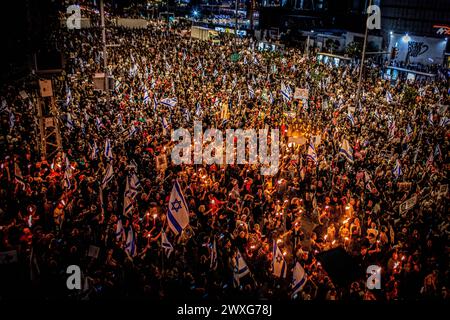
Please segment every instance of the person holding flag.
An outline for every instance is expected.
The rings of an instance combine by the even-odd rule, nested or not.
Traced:
[[[180,234],[184,228],[189,225],[189,210],[180,186],[177,180],[175,180],[170,196],[167,212],[167,218],[168,224],[170,228],[175,235]]]
[[[277,245],[277,241],[273,240],[273,251],[272,256],[273,254],[272,261],[273,275],[274,275],[279,278],[286,278],[287,272],[287,264],[286,262],[283,254]]]

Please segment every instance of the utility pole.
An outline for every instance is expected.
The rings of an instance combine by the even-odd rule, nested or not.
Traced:
[[[104,71],[104,88],[107,95],[107,97],[109,97],[108,78],[107,54],[106,35],[105,23],[104,10],[104,0],[100,0],[100,9],[101,21],[102,35],[103,51]]]
[[[368,35],[367,16],[365,20],[366,23],[365,34],[362,52],[362,56],[360,66],[357,91],[356,104],[356,108],[360,102],[361,94],[361,84],[363,71],[365,58],[366,52],[366,47]],[[369,8],[372,4],[372,0],[369,0]],[[366,13],[367,15],[367,10]]]
[[[235,46],[235,50],[237,50],[237,35],[238,37],[237,33],[238,17],[238,0],[235,0],[235,44],[234,42]]]

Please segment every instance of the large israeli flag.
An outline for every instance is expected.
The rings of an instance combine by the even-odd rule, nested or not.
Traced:
[[[353,151],[349,144],[349,143],[347,139],[344,139],[341,145],[339,153],[351,163],[355,162],[354,161],[353,156]]]
[[[287,273],[287,265],[283,255],[277,244],[275,240],[273,242],[273,262],[272,260],[273,268],[273,273],[276,277],[280,277],[285,278]]]
[[[302,267],[299,262],[298,263],[297,261],[293,271],[292,294],[293,299],[297,293],[301,290],[307,281],[307,275]]]
[[[176,97],[172,98],[167,98],[160,100],[160,102],[159,103],[166,106],[170,108],[174,107],[177,103],[178,102]]]
[[[175,181],[174,185],[171,192],[170,199],[168,205],[167,218],[169,226],[174,233],[178,235],[189,223],[189,212],[187,204],[183,195],[178,181]]]
[[[235,284],[239,285],[240,283],[240,279],[250,273],[250,271],[246,263],[238,249],[235,259],[234,274],[234,278]]]

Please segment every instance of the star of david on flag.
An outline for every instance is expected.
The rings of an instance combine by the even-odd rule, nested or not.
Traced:
[[[167,214],[167,218],[170,229],[177,235],[189,224],[189,212],[187,204],[183,195],[178,181],[175,181],[174,185],[172,189],[168,206]]]

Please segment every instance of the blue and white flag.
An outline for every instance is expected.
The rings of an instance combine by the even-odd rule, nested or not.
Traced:
[[[102,182],[102,188],[103,190],[106,186],[112,179],[114,175],[114,171],[112,165],[110,164],[108,164],[104,178]]]
[[[275,101],[273,95],[271,91],[269,91],[269,100],[272,105]]]
[[[255,97],[255,93],[253,89],[249,84],[248,86],[248,90],[250,99],[253,99]]]
[[[125,238],[125,230],[122,223],[122,220],[119,218],[117,222],[116,227],[115,234],[117,242],[118,241],[123,241]]]
[[[105,141],[105,145],[104,154],[105,158],[109,161],[113,159],[112,149],[110,140],[108,137]]]
[[[123,215],[126,217],[130,217],[133,210],[133,201],[131,197],[127,196],[127,194],[129,191],[130,190],[125,190],[123,208]]]
[[[171,243],[170,243],[164,230],[162,230],[161,235],[161,246],[165,252],[166,255],[168,259],[173,251],[173,247]]]
[[[315,149],[315,147],[312,141],[310,141],[309,145],[308,143],[308,148],[306,158],[314,162],[315,165],[317,165],[318,161],[317,159],[317,155]]]
[[[209,249],[211,250],[210,257],[210,269],[212,270],[216,270],[218,265],[217,255],[216,240],[214,239],[212,244],[210,244],[211,248]]]
[[[307,280],[307,275],[302,267],[299,262],[296,262],[296,264],[293,270],[292,292],[292,298],[295,298],[297,294],[303,287],[306,284]]]
[[[96,116],[96,120],[95,120],[97,129],[99,132],[102,125],[101,119],[97,117]]]
[[[354,161],[353,156],[353,149],[351,148],[349,143],[347,139],[343,139],[340,149],[339,153],[346,159],[351,163],[355,162]]]
[[[391,93],[388,91],[386,91],[386,100],[390,105],[393,101],[393,99]]]
[[[157,97],[156,99],[156,94],[153,95],[154,110],[156,112],[158,104]]]
[[[200,60],[196,68],[197,71],[202,69],[203,68],[201,63]]]
[[[447,126],[450,122],[450,119],[444,116],[444,117],[441,118],[439,126],[440,125],[442,127],[443,127]]]
[[[274,239],[273,244],[273,259],[272,263],[273,269],[273,273],[276,277],[280,277],[285,278],[287,273],[287,265],[282,252],[281,251],[278,247],[276,242]]]
[[[353,127],[355,124],[354,118],[352,114],[350,113],[348,113],[346,117],[350,122]]]
[[[135,198],[138,192],[139,192],[140,182],[136,174],[134,173],[129,176],[128,176],[126,180],[126,184],[125,195],[131,198]]]
[[[285,85],[282,81],[281,86],[281,93],[282,97],[285,102],[289,102],[291,99],[292,91],[288,84],[286,87]]]
[[[218,75],[219,74],[217,70],[215,69],[213,73],[213,77],[216,78]]]
[[[251,272],[250,271],[246,263],[238,249],[236,256],[234,260],[234,281],[236,285],[240,285],[240,279],[249,274]]]
[[[433,115],[432,111],[430,111],[427,117],[428,122],[430,125],[434,125]]]
[[[401,165],[399,160],[397,158],[395,166],[392,172],[396,178],[400,177],[402,174]]]
[[[145,85],[144,90],[144,96],[143,100],[144,104],[149,104],[150,101],[149,94],[147,87]]]
[[[128,231],[125,248],[125,250],[130,257],[135,257],[137,254],[136,238],[135,233],[132,226],[131,225]]]
[[[170,228],[176,235],[180,234],[185,227],[189,224],[189,210],[187,204],[183,195],[178,181],[175,181],[174,185],[172,189],[168,205],[167,216],[168,223]]]
[[[170,108],[173,108],[177,103],[178,102],[176,97],[172,97],[174,98],[167,98],[160,100],[160,102],[161,104],[166,106]]]

